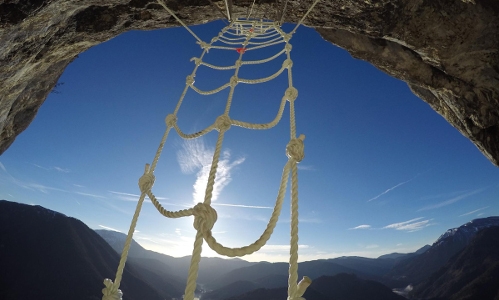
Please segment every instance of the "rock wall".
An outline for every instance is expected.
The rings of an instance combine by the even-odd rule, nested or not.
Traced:
[[[491,162],[499,166],[499,0],[321,0],[305,22],[309,26],[313,26],[327,40],[347,50],[352,56],[367,61],[387,73],[406,82],[414,93],[427,103],[465,136],[470,139]],[[0,153],[4,152],[12,143],[17,135],[27,128],[67,65],[80,53],[125,31],[164,28],[179,25],[155,0],[5,0],[0,5]],[[223,1],[207,0],[171,0],[166,3],[186,24],[198,24],[221,18],[225,10]],[[252,17],[276,18],[284,5],[284,0],[256,0],[252,12]],[[297,22],[313,1],[286,1],[285,21]],[[252,0],[233,0],[233,15],[244,16],[251,9]]]

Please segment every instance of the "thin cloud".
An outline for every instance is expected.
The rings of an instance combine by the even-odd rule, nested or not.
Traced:
[[[479,193],[485,190],[485,188],[481,188],[458,196],[445,201],[430,205],[424,207],[418,210],[417,211],[417,212],[436,209],[446,206],[450,205],[458,201]]]
[[[123,233],[123,232],[114,228],[102,225],[97,225],[100,227],[107,230],[118,232]]]
[[[236,207],[244,208],[261,209],[273,209],[273,207],[263,206],[258,206],[244,205],[234,204],[218,203],[214,203],[211,205],[215,206],[219,206]]]
[[[458,216],[460,217],[470,215],[485,209],[491,207],[489,206],[481,208],[465,213],[461,215]]]
[[[289,251],[290,247],[290,245],[265,245],[261,248],[263,252],[264,251],[268,251],[270,252],[277,251]],[[309,248],[309,245],[298,245],[298,248],[301,249],[305,249]]]
[[[8,173],[4,165],[2,165],[4,164],[0,162],[0,169],[1,169],[6,173]]]
[[[193,187],[193,199],[194,203],[203,202],[213,156],[214,150],[207,148],[202,139],[198,139],[194,140],[185,140],[182,145],[182,150],[177,152],[177,159],[183,173],[190,174],[196,172],[197,177]],[[241,164],[245,161],[245,157],[232,161],[231,160],[231,154],[229,150],[224,150],[220,156],[214,185],[212,195],[212,201],[216,201],[222,190],[232,181],[231,172],[233,168]]]
[[[47,171],[51,171],[54,170],[63,173],[69,173],[70,171],[69,169],[63,168],[57,166],[49,167],[44,167],[40,165],[36,164],[33,164],[34,166]]]
[[[366,246],[366,249],[372,249],[379,248],[379,245],[375,244],[370,245]]]
[[[349,230],[353,230],[366,229],[370,229],[372,228],[371,225],[361,225],[351,228],[349,228]]]
[[[307,165],[299,164],[297,166],[298,170],[307,171],[314,171],[317,169],[313,166],[311,165]]]
[[[420,230],[424,228],[433,225],[429,222],[432,220],[424,220],[423,216],[418,218],[412,219],[407,221],[396,223],[391,224],[384,227],[382,228],[385,229],[393,229],[397,230],[404,231],[412,232]]]
[[[89,197],[98,198],[106,199],[106,197],[99,195],[92,194],[88,193],[78,192],[73,192],[76,194]]]
[[[112,191],[107,191],[115,196],[113,197],[115,198],[125,201],[137,202],[140,196],[140,195],[135,194],[127,193]]]
[[[53,168],[53,169],[59,172],[65,173],[69,173],[71,171],[68,169],[63,168],[55,166],[51,168]]]
[[[136,194],[121,192],[113,191],[109,191],[107,192],[111,194],[112,198],[115,199],[123,201],[134,202],[138,202],[140,195]],[[181,204],[177,204],[165,202],[161,202],[161,204],[167,206],[165,205],[184,207],[189,207],[189,205]],[[156,196],[157,201],[158,200],[166,200],[169,198],[165,197],[162,197]],[[147,203],[151,203],[150,201],[146,201]]]
[[[68,192],[68,191],[61,189],[44,185],[36,183],[25,183],[21,182],[16,179],[16,183],[20,186],[27,189],[36,190],[43,193],[48,194],[48,191],[55,191],[64,192]]]
[[[382,196],[392,191],[401,186],[410,182],[419,176],[421,174],[419,174],[414,177],[406,181],[400,183],[386,190],[380,194],[366,201],[369,202],[370,202],[377,199]]]

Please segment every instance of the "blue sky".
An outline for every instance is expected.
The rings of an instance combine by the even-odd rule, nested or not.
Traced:
[[[300,164],[300,261],[349,255],[373,257],[392,252],[410,252],[436,240],[443,232],[475,218],[499,215],[499,171],[473,145],[425,103],[413,95],[405,83],[390,77],[365,62],[353,59],[347,52],[325,41],[311,28],[301,27],[292,39],[293,81],[300,94],[296,102],[297,132],[305,134],[305,158]],[[202,52],[185,28],[127,33],[82,53],[66,70],[59,81],[65,83],[49,96],[31,125],[0,158],[0,198],[23,203],[40,205],[79,219],[94,229],[107,228],[127,232],[139,193],[137,183],[146,163],[151,163],[165,127],[164,119],[174,108],[194,65],[189,60]],[[213,230],[218,241],[233,247],[249,244],[259,237],[271,215],[283,166],[286,162],[285,147],[289,138],[287,109],[280,125],[269,131],[251,131],[234,127],[228,132],[224,143],[220,175],[213,203],[220,216]],[[185,142],[172,131],[157,168],[154,192],[167,209],[178,210],[192,206],[204,188],[204,180],[216,139],[216,131],[195,142]],[[175,256],[190,255],[195,234],[191,218],[164,220],[148,201],[141,214],[134,239],[147,248]],[[285,74],[270,83],[237,87],[231,117],[256,122],[269,122],[274,116],[287,84]],[[198,97],[191,92],[179,114],[179,126],[192,133],[212,123],[223,110],[226,92],[216,96]],[[249,260],[287,261],[289,221],[289,198],[286,203],[273,237],[261,252],[245,258]],[[195,84],[204,89],[225,83],[232,73],[200,70]],[[225,24],[220,21],[191,28],[205,41],[210,41]],[[244,76],[255,78],[279,68],[282,61],[245,71]],[[211,50],[214,61],[237,58]],[[205,247],[202,255],[215,255]]]

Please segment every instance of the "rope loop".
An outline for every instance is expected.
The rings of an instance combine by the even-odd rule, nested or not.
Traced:
[[[106,278],[105,280],[104,278],[104,284],[106,287],[102,289],[102,291],[103,295],[102,300],[122,300],[123,292],[119,289],[115,289],[114,286],[113,281],[110,279]]]
[[[297,89],[293,87],[290,87],[286,89],[285,94],[286,99],[291,102],[295,100],[298,96],[298,91]]]
[[[193,215],[195,216],[194,223],[194,228],[199,231],[203,232],[211,231],[217,219],[217,214],[216,210],[212,208],[209,204],[199,203],[193,207]]]
[[[215,126],[219,132],[224,132],[228,130],[231,127],[232,123],[231,119],[226,115],[222,115],[218,117],[215,122]]]
[[[174,127],[177,121],[177,116],[173,114],[169,114],[165,119],[165,124],[166,122],[167,127]]]
[[[292,138],[286,147],[286,153],[287,157],[292,159],[296,161],[296,162],[300,162],[304,157],[304,145],[303,141],[305,137],[302,133],[299,138]]]
[[[146,164],[145,170],[144,174],[140,177],[138,185],[142,193],[146,193],[151,190],[151,189],[154,184],[155,178],[154,174],[149,172],[149,164]]]

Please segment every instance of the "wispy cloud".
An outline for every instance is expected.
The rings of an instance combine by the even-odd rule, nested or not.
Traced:
[[[140,195],[128,193],[112,191],[107,191],[112,194],[113,194],[114,198],[125,201],[137,202],[140,196]]]
[[[391,224],[384,227],[382,228],[385,229],[392,229],[411,232],[417,231],[432,225],[430,222],[432,220],[424,220],[423,221],[424,217],[418,217],[420,218],[415,218],[407,221],[396,223]]]
[[[417,212],[436,209],[446,206],[450,205],[458,201],[479,193],[485,190],[485,188],[481,188],[470,192],[465,193],[445,201],[430,205],[428,205],[418,210],[417,211]]]
[[[458,216],[460,217],[470,215],[485,209],[491,207],[489,206],[481,208],[465,213],[461,215]]]
[[[264,206],[260,206],[244,205],[234,204],[218,203],[214,203],[211,205],[216,206],[220,206],[237,207],[244,208],[261,209],[273,209],[273,207]]]
[[[59,172],[65,173],[69,173],[70,171],[69,169],[63,168],[56,166],[52,167],[53,169]]]
[[[306,171],[314,171],[317,169],[314,166],[310,165],[308,165],[298,164],[297,167],[299,170]]]
[[[289,251],[290,247],[290,245],[265,245],[261,248],[263,252],[264,251],[271,252],[278,251]],[[301,249],[305,249],[309,248],[309,245],[298,245],[298,248]]]
[[[193,201],[196,203],[204,201],[204,197],[212,161],[214,150],[207,148],[202,139],[198,139],[194,140],[185,140],[182,145],[182,150],[177,152],[177,159],[182,171],[183,172],[188,174],[196,172],[197,177],[193,187]],[[221,155],[219,162],[212,194],[212,201],[216,201],[222,191],[231,181],[231,172],[233,168],[241,164],[245,161],[245,157],[231,161],[231,154],[229,150],[225,150]]]
[[[349,230],[353,230],[366,229],[370,229],[372,228],[371,225],[361,225],[351,228],[349,228]]]
[[[1,169],[6,173],[8,173],[4,165],[2,165],[4,164],[0,162],[0,169]]]
[[[399,183],[394,186],[390,188],[389,188],[380,194],[366,201],[369,202],[370,202],[377,199],[382,196],[394,190],[399,187],[408,183],[412,181],[420,175],[421,174],[417,174],[417,175],[410,179],[406,181]]]
[[[123,233],[123,232],[114,228],[102,225],[97,225],[100,227],[107,230],[118,232]]]
[[[44,167],[37,164],[33,164],[34,166],[44,170],[50,171],[53,170],[63,173],[69,173],[70,171],[69,169],[56,166],[48,167]]]
[[[372,244],[365,247],[367,249],[372,249],[379,248],[379,245],[375,244]]]
[[[99,198],[106,199],[106,197],[99,195],[92,194],[88,193],[78,192],[74,192],[74,193],[79,195],[91,197],[95,198]]]
[[[113,199],[115,199],[123,201],[137,202],[139,200],[140,196],[141,195],[135,194],[122,192],[112,191],[108,191],[111,195]],[[182,204],[178,204],[165,202],[161,202],[162,205],[167,205],[185,207],[189,207],[189,205]],[[158,200],[166,200],[169,198],[165,197],[162,197],[156,196],[157,201]],[[149,201],[145,201],[149,203],[151,202]]]

